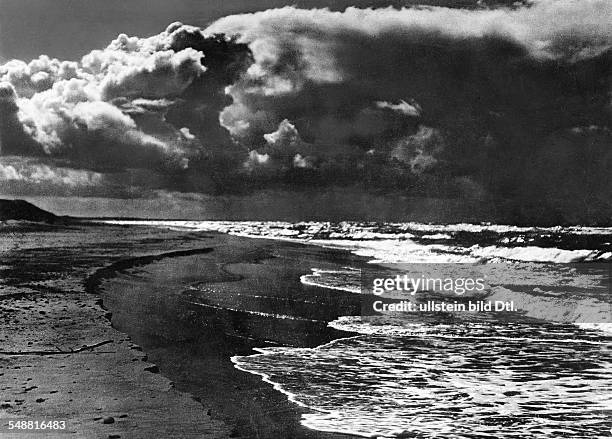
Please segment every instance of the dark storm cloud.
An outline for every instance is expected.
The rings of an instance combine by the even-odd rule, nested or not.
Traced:
[[[598,206],[590,218],[607,218],[610,212],[610,116],[611,6],[608,1],[541,0],[528,5],[509,8],[454,9],[429,7],[399,9],[350,9],[340,12],[285,8],[222,18],[205,29],[173,23],[163,33],[147,38],[120,35],[105,48],[91,52],[75,63],[42,56],[30,62],[12,61],[0,66],[1,155],[27,157],[26,167],[41,164],[90,173],[82,185],[120,185],[121,177],[145,190],[158,189],[187,192],[226,193],[266,187],[309,188],[320,191],[333,185],[362,186],[367,190],[481,199],[514,199],[521,210],[531,201],[546,200],[564,213],[576,208],[575,200],[587,186],[590,205]],[[24,181],[36,173],[8,164],[0,178]]]
[[[610,180],[610,104],[611,32],[608,23],[612,15],[609,1],[536,1],[527,7],[472,10],[435,8],[328,11],[283,9],[223,18],[206,30],[237,35],[251,47],[255,63],[228,91],[234,102],[221,113],[221,121],[235,137],[253,146],[287,118],[310,149],[288,148],[294,155],[308,156],[320,179],[367,182],[371,187],[413,191],[421,194],[516,200],[519,209],[545,208],[567,212],[587,204],[598,207],[600,221],[610,219],[612,188]],[[273,156],[264,143],[249,158],[265,169],[273,165]],[[597,190],[581,193],[587,185]]]
[[[607,123],[608,87],[606,69],[609,65],[610,32],[602,17],[609,16],[610,6],[603,2],[539,2],[530,8],[471,11],[439,8],[397,11],[393,9],[369,10],[350,9],[343,13],[285,9],[224,18],[207,30],[239,34],[252,50],[255,61],[241,80],[228,89],[234,102],[221,113],[221,121],[234,136],[256,142],[264,133],[273,131],[284,118],[292,121],[304,139],[321,144],[362,144],[366,148],[386,148],[385,141],[416,132],[413,116],[422,118],[418,122],[442,128],[456,140],[461,132],[502,137],[532,136],[590,122],[597,125]],[[407,117],[396,120],[380,113],[384,110],[397,109],[405,101],[416,103],[420,110],[398,112]],[[459,141],[474,143],[472,138],[461,135]]]

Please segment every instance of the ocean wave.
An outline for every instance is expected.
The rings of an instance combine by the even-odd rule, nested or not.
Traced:
[[[545,248],[533,246],[523,247],[506,247],[488,246],[486,247],[474,246],[470,248],[470,255],[487,260],[491,260],[498,258],[512,261],[535,262],[570,263],[585,261],[592,261],[605,260],[609,259],[610,254],[601,252],[594,250],[566,250],[555,248]]]
[[[503,247],[491,246],[483,247],[476,245],[469,247],[435,244],[425,245],[409,240],[402,241],[394,240],[360,241],[324,240],[310,240],[309,244],[330,248],[347,250],[359,256],[370,258],[372,263],[473,263],[515,261],[526,262],[572,263],[587,261],[607,261],[611,259],[612,253],[595,250],[566,250],[555,248],[545,248],[533,246],[527,247]]]
[[[438,225],[411,223],[397,223],[379,224],[342,222],[338,223],[320,222],[309,222],[291,223],[286,222],[220,221],[147,221],[107,220],[109,224],[126,224],[169,228],[175,230],[213,231],[254,238],[276,239],[350,251],[357,255],[369,258],[375,263],[449,263],[498,262],[513,261],[563,263],[589,261],[612,261],[611,241],[612,237],[612,228],[564,227],[540,228],[497,225],[472,225],[468,224]],[[568,248],[576,245],[576,241],[597,247],[589,249]],[[578,237],[602,235],[600,240],[582,241]],[[538,240],[555,246],[530,245]],[[445,241],[445,244],[426,242],[431,240]],[[470,233],[470,236],[453,236],[458,233]],[[482,244],[484,240],[496,243],[492,245]]]
[[[456,318],[453,323],[418,321],[400,313],[368,317],[341,317],[326,324],[332,328],[357,334],[313,348],[274,347],[257,349],[254,355],[231,358],[236,368],[259,376],[308,412],[302,416],[302,425],[315,430],[382,438],[401,437],[507,438],[602,437],[609,431],[609,411],[612,406],[612,362],[609,332],[611,326],[608,299],[599,289],[602,281],[587,268],[578,270],[564,265],[569,262],[610,261],[611,228],[536,228],[495,225],[433,225],[413,223],[384,224],[305,222],[148,221],[112,222],[195,231],[213,231],[254,238],[275,239],[349,251],[374,263],[476,263],[492,271],[488,300],[512,300],[522,312],[506,321],[494,315]],[[303,284],[357,293],[361,292],[359,271],[349,268],[334,270],[312,267],[312,272],[300,276]],[[251,314],[268,322],[276,318],[288,324],[289,315],[197,303],[233,312]]]
[[[517,339],[517,334],[515,328],[518,323],[500,322],[494,323],[490,321],[480,323],[467,321],[445,324],[440,322],[426,323],[422,321],[408,320],[396,315],[390,315],[367,316],[342,316],[327,324],[332,328],[342,331],[366,335],[372,335],[394,337],[404,337],[425,336],[443,338],[473,339],[486,338],[493,340]],[[542,332],[534,330],[531,335],[522,337],[523,341],[536,342],[580,343],[597,344],[605,346],[610,344],[611,323],[578,323],[574,325],[566,325],[534,320],[529,324],[525,322],[519,324],[523,327],[546,328],[547,338],[542,338]],[[577,333],[576,327],[583,330]],[[580,338],[572,338],[578,334]]]
[[[493,233],[500,235],[510,234],[535,234],[598,235],[612,237],[612,227],[561,226],[549,227],[526,227],[494,224],[482,225],[462,223],[456,224],[428,224],[411,222],[401,223],[327,222],[242,221],[155,220],[96,220],[96,222],[119,225],[136,225],[166,227],[174,227],[182,229],[209,231],[218,231],[226,233],[248,233],[254,235],[283,236],[313,236],[334,233],[334,238],[381,239],[392,238],[412,238],[417,233],[437,234],[472,233],[476,234]]]
[[[612,405],[611,388],[612,359],[608,350],[609,340],[594,334],[586,334],[577,328],[561,326],[513,325],[471,325],[462,329],[461,325],[415,325],[410,336],[392,336],[371,333],[338,340],[316,348],[266,348],[251,356],[238,356],[231,359],[240,370],[259,375],[294,402],[312,411],[303,415],[302,424],[316,430],[382,438],[401,437],[451,437],[462,439],[477,437],[505,438],[526,437],[541,439],[563,435],[570,437],[600,437],[609,430],[608,411]]]

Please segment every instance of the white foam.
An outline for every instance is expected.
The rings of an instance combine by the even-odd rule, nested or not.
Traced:
[[[602,357],[584,374],[574,373],[571,357],[561,362],[565,355],[587,351],[585,357],[597,354],[605,343],[598,339],[575,340],[559,331],[540,333],[537,327],[497,328],[500,336],[488,325],[482,324],[482,337],[451,337],[457,325],[436,325],[414,335],[420,340],[402,342],[394,338],[363,335],[337,340],[317,348],[263,348],[252,356],[231,358],[238,369],[260,376],[295,403],[310,410],[302,416],[302,424],[316,430],[382,438],[402,436],[468,438],[477,435],[484,437],[551,437],[538,418],[529,415],[532,404],[544,408],[537,413],[554,418],[554,425],[547,425],[556,432],[566,429],[573,438],[580,431],[593,432],[597,427],[579,424],[587,420],[605,425],[605,415],[600,411],[610,405],[608,377],[611,371],[608,356],[602,350]],[[507,425],[496,420],[516,416],[521,420]],[[543,364],[539,373],[529,369],[534,364]],[[534,343],[543,343],[540,349],[533,349]],[[506,338],[503,331],[511,332]],[[590,418],[592,412],[600,414]],[[448,410],[450,404],[456,411]]]
[[[287,315],[283,314],[269,313],[257,311],[241,309],[234,308],[208,304],[196,302],[188,302],[192,304],[203,307],[216,309],[259,316],[262,317],[277,319],[288,320],[305,321],[312,322],[321,323],[322,321],[314,319],[309,319],[302,317]]]
[[[328,324],[329,327],[342,331],[356,333],[364,335],[370,335],[396,337],[421,337],[463,340],[475,340],[522,341],[530,343],[586,344],[608,346],[609,341],[600,341],[570,338],[544,338],[508,336],[499,335],[495,336],[487,332],[480,332],[476,326],[471,326],[468,335],[459,332],[455,333],[451,330],[456,329],[456,325],[450,325],[438,324],[431,326],[420,323],[411,323],[383,316],[370,317],[366,320],[358,316],[342,316]],[[579,324],[586,329],[592,329],[603,330],[602,326],[606,326],[610,324]],[[500,323],[499,334],[503,333],[504,326]],[[491,326],[485,329],[490,330]]]
[[[464,223],[454,224],[427,224],[411,222],[401,223],[384,223],[385,228],[395,230],[393,233],[375,231],[381,226],[377,224],[354,222],[341,222],[337,223],[323,222],[297,222],[293,223],[281,221],[209,221],[187,220],[95,220],[94,222],[119,225],[136,225],[184,228],[196,230],[224,231],[249,230],[253,232],[262,231],[270,232],[276,230],[298,229],[307,234],[326,232],[334,233],[336,238],[341,236],[350,238],[362,233],[369,238],[410,237],[414,236],[412,232],[422,232],[432,234],[438,233],[443,234],[462,232],[480,233],[485,232],[502,233],[522,233],[592,235],[605,235],[612,236],[612,227],[585,227],[581,226],[563,227],[559,226],[551,227],[522,227],[518,226],[489,224],[481,225]]]
[[[330,289],[344,291],[351,293],[357,294],[361,293],[361,289],[359,281],[360,277],[360,270],[348,269],[344,271],[330,270],[326,270],[315,268],[311,268],[312,274],[301,275],[300,279],[301,283],[305,285],[315,286]],[[326,282],[325,275],[336,275],[345,275],[348,274],[352,274],[357,276],[356,282],[352,284],[346,284],[341,285],[331,284],[330,282]]]
[[[580,323],[580,322],[575,324],[582,329],[589,330],[595,330],[603,332],[612,334],[612,323]]]
[[[423,235],[419,238],[423,239],[436,240],[448,240],[452,239],[452,236],[446,233],[436,233],[434,234]]]
[[[384,225],[384,229],[393,231],[379,231],[380,225],[344,222],[334,224],[327,222],[302,222],[298,223],[280,222],[234,221],[173,221],[151,220],[104,220],[106,224],[152,226],[180,230],[213,231],[248,237],[282,240],[350,251],[357,255],[371,258],[373,263],[461,263],[510,261],[564,263],[586,261],[606,261],[612,258],[612,252],[582,249],[569,250],[534,246],[518,247],[494,246],[479,246],[463,247],[455,245],[423,244],[414,241],[414,231],[431,232],[421,238],[451,241],[451,233],[465,231],[475,233],[487,232],[504,233],[519,233],[536,232],[540,233],[595,234],[612,235],[612,228],[564,227],[543,228],[496,225],[475,225],[469,224],[437,225],[413,223],[392,223]]]
[[[476,245],[470,248],[470,254],[476,257],[480,257],[485,259],[500,258],[513,261],[532,262],[541,262],[564,263],[580,262],[599,253],[599,252],[591,250],[566,250],[554,248],[545,248],[533,246],[521,247],[503,247],[493,246],[481,247]]]

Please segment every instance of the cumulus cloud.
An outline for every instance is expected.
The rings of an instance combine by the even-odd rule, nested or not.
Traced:
[[[51,192],[57,195],[77,195],[102,193],[108,182],[105,176],[99,173],[66,167],[58,167],[51,163],[46,163],[33,159],[27,159],[11,156],[0,159],[0,185],[5,192],[21,195],[43,194]]]
[[[297,168],[312,168],[313,166],[311,159],[308,157],[304,157],[300,154],[299,153],[294,156],[293,161],[293,166]]]
[[[418,103],[414,102],[410,104],[403,100],[396,104],[384,101],[379,101],[375,103],[378,108],[386,108],[395,111],[399,112],[407,116],[417,117],[421,115],[421,109]]]
[[[250,172],[266,173],[270,175],[287,170],[297,163],[302,164],[302,157],[296,152],[306,146],[294,125],[289,120],[285,119],[280,123],[275,131],[262,135],[266,145],[256,150],[251,150],[247,160],[244,164],[245,169]],[[301,157],[296,163],[295,157]]]
[[[445,145],[445,141],[438,130],[424,126],[420,126],[418,132],[396,142],[390,154],[392,158],[409,166],[411,171],[416,174],[420,174],[434,167],[438,163],[438,158],[444,150]]]
[[[198,77],[207,70],[201,63],[203,56],[202,52],[188,48],[177,53],[170,50],[161,51],[146,55],[126,57],[120,62],[116,61],[108,68],[108,72],[100,84],[104,98],[109,99],[116,97],[165,98],[178,96]]]
[[[375,100],[382,109],[398,104],[380,105],[384,101],[416,99],[434,117],[445,112],[444,108],[461,106],[469,112],[486,89],[502,87],[519,64],[544,62],[551,59],[571,63],[600,56],[610,48],[611,38],[607,20],[610,16],[610,5],[607,1],[542,0],[529,7],[474,10],[441,8],[365,9],[349,8],[343,12],[286,8],[226,17],[211,25],[206,31],[240,35],[240,41],[249,43],[255,62],[240,81],[227,90],[235,102],[222,113],[222,121],[230,131],[244,133],[245,129],[267,131],[286,116],[297,122],[307,116],[312,135],[321,136],[332,125],[340,125],[343,117],[335,117],[333,123],[326,123],[329,117],[339,114],[352,121]],[[515,85],[507,91],[518,93]],[[410,110],[411,116],[421,112]]]
[[[208,69],[203,63],[205,56],[200,47],[175,47],[186,35],[195,32],[197,28],[175,24],[160,34],[147,38],[131,37],[121,34],[104,49],[91,51],[78,62],[54,60],[44,55],[28,63],[14,59],[0,67],[0,77],[2,81],[1,103],[4,115],[0,129],[4,154],[49,157],[70,162],[73,166],[98,170],[121,170],[127,168],[162,169],[173,172],[187,169],[190,161],[201,156],[204,148],[200,138],[186,126],[177,126],[165,119],[171,107],[180,108],[184,100],[181,96],[199,80],[211,80],[203,77]],[[226,49],[232,43],[219,36],[206,36],[197,30],[201,37],[199,42],[211,49],[221,43]],[[209,82],[219,95],[223,93],[223,84]],[[214,68],[224,67],[217,57]],[[191,107],[190,112],[198,113],[200,109]]]
[[[172,22],[162,33],[147,37],[120,35],[105,48],[94,50],[77,61],[62,61],[43,56],[29,62],[14,60],[0,66],[0,152],[5,155],[41,158],[65,167],[106,174],[139,171],[139,181],[173,191],[223,193],[276,185],[300,187],[365,186],[364,190],[443,196],[472,191],[475,199],[512,200],[524,205],[534,194],[550,203],[579,192],[584,182],[555,171],[552,185],[539,178],[540,164],[579,157],[594,181],[606,181],[607,165],[596,165],[591,155],[609,165],[610,124],[611,2],[604,0],[536,0],[519,6],[471,9],[434,7],[328,10],[289,7],[221,18],[204,29]],[[609,185],[602,183],[588,196],[597,197],[601,212],[612,212]]]
[[[60,61],[54,58],[52,59],[45,55],[41,55],[40,57],[27,63],[20,60],[12,60],[1,66],[0,67],[0,80],[10,83],[16,88],[19,96],[28,98],[32,96],[36,93],[50,88],[56,82],[60,80],[66,80],[78,77],[80,73],[78,63],[69,61]]]
[[[246,169],[251,172],[256,171],[262,168],[267,167],[270,161],[270,156],[267,154],[259,154],[256,150],[252,150],[249,154],[247,159],[243,164]]]
[[[99,185],[102,179],[102,174],[79,170],[55,168],[43,164],[39,164],[24,166],[4,165],[0,163],[0,181],[7,182],[26,182],[31,184],[60,185],[73,187],[84,186],[95,186]]]
[[[14,104],[16,99],[16,92],[14,86],[9,82],[0,82],[0,102],[8,104]]]
[[[295,146],[301,141],[297,130],[293,124],[288,120],[284,119],[279,125],[277,130],[271,133],[267,134],[263,136],[267,143],[272,147],[280,147]]]

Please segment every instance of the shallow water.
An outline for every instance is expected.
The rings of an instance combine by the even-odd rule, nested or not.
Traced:
[[[365,436],[398,437],[403,433],[408,437],[503,438],[541,438],[560,437],[583,438],[605,437],[611,427],[610,416],[612,408],[612,357],[609,339],[598,334],[585,332],[573,326],[554,326],[519,324],[502,326],[470,324],[448,326],[416,324],[410,331],[394,335],[376,333],[338,340],[318,348],[267,348],[259,355],[233,358],[238,367],[265,376],[298,403],[318,411],[304,416],[304,425],[320,430],[353,433]]]
[[[509,315],[435,315],[424,318],[397,313],[372,317],[344,316],[328,323],[333,328],[353,332],[357,336],[341,339],[316,348],[277,347],[260,349],[258,354],[232,358],[237,368],[260,375],[295,402],[313,411],[303,417],[303,424],[317,430],[351,433],[369,437],[520,438],[588,438],[609,437],[612,426],[612,388],[611,315],[609,270],[590,271],[588,263],[595,261],[609,265],[612,254],[612,228],[533,228],[491,225],[362,224],[358,223],[160,222],[156,226],[192,230],[214,230],[238,235],[294,241],[347,250],[380,263],[478,263],[494,270],[497,282],[485,292],[490,300],[514,300],[520,312]],[[300,276],[302,284],[361,294],[360,274],[352,266],[336,270],[314,267]],[[264,318],[289,320],[292,313],[322,306],[300,297],[301,303],[282,304],[254,296],[244,303],[252,311],[283,309],[281,313],[270,313]],[[223,307],[224,297],[208,293],[207,299]],[[580,263],[578,270],[565,265],[570,262]]]

